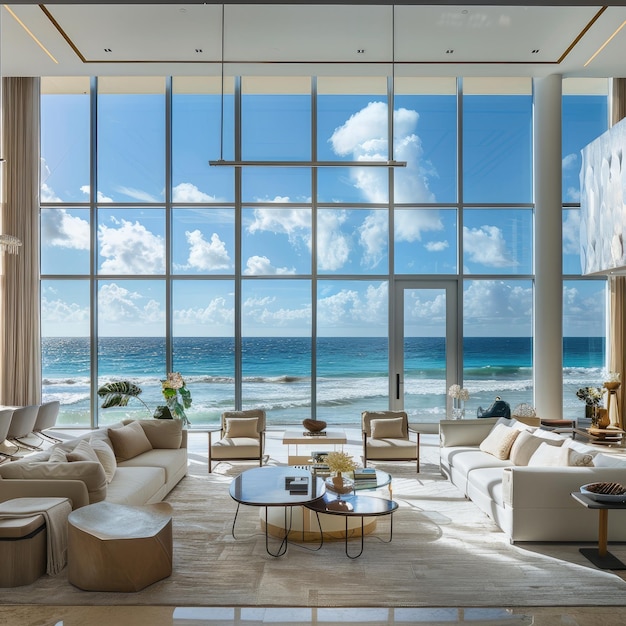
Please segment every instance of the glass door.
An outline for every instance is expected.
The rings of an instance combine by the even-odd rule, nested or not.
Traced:
[[[458,298],[456,281],[396,281],[395,285],[393,322],[390,334],[393,347],[390,368],[390,389],[391,405],[394,410],[407,410],[410,423],[436,424],[447,416],[448,403],[447,388],[459,379],[460,350],[457,307]]]

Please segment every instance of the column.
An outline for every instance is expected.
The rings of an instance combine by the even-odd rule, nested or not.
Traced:
[[[534,158],[535,243],[534,252],[535,287],[534,294],[534,339],[533,343],[534,381],[534,404],[539,417],[558,419],[562,417],[563,405],[562,326],[562,162],[561,131],[562,78],[559,74],[533,80],[534,114],[533,142]]]

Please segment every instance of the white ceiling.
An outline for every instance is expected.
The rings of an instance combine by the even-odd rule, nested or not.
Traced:
[[[304,4],[294,0],[293,4],[271,4],[228,2],[224,7],[223,57],[221,30],[223,5],[141,2],[136,4],[52,3],[41,5],[23,2],[3,6],[1,13],[1,74],[15,76],[105,76],[220,75],[222,57],[225,74],[264,75],[302,75],[390,74],[392,66],[396,76],[545,76],[556,72],[565,76],[606,77],[626,76],[626,26],[589,62],[592,56],[626,21],[626,6],[613,6],[553,3],[549,6],[506,6],[462,4],[389,4],[389,0],[358,4]]]

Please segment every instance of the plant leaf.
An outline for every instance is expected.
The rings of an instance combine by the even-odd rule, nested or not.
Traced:
[[[103,402],[101,406],[104,409],[114,407],[125,407],[131,398],[137,397],[142,393],[142,389],[136,385],[127,381],[117,381],[102,385],[98,390],[99,397],[103,398]]]

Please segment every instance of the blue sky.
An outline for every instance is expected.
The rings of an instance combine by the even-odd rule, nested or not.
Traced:
[[[391,197],[387,168],[326,168],[317,173],[318,212],[316,237],[310,204],[313,193],[312,173],[306,168],[251,168],[242,170],[242,209],[242,275],[264,277],[243,284],[243,335],[309,335],[312,317],[311,284],[307,276],[288,283],[275,277],[310,275],[314,251],[321,278],[317,305],[320,334],[362,335],[365,324],[372,334],[387,333],[387,276],[390,261],[389,238],[394,239],[396,274],[457,274],[457,214],[445,205],[456,201],[456,113],[454,96],[398,96],[394,105],[394,157],[408,162],[406,170],[395,171],[394,201],[404,205],[395,211],[393,233],[382,205]],[[469,97],[464,101],[464,200],[479,205],[464,212],[462,270],[473,278],[491,277],[466,283],[464,294],[466,334],[530,334],[533,295],[529,281],[511,281],[512,276],[532,273],[532,211],[525,209],[498,210],[498,203],[530,203],[532,199],[531,156],[531,97]],[[208,159],[235,157],[232,145],[232,96],[225,97],[224,145],[220,141],[218,96],[174,96],[172,180],[174,209],[172,228],[172,274],[187,279],[174,282],[174,334],[227,336],[233,334],[235,246],[234,169],[208,167]],[[99,96],[97,272],[102,275],[148,276],[165,273],[166,256],[165,189],[165,99],[160,95]],[[310,97],[248,95],[243,98],[243,159],[311,159],[314,147],[319,160],[352,161],[388,158],[386,102],[379,96],[319,96],[317,138],[310,138]],[[42,110],[42,200],[65,205],[42,210],[42,272],[46,275],[88,275],[90,248],[89,210],[67,206],[90,200],[88,96],[44,96]],[[103,279],[99,287],[99,331],[104,335],[162,335],[165,331],[165,286],[161,280]],[[601,111],[606,99],[573,98],[565,105],[563,142],[564,202],[577,202],[580,148],[604,131]],[[44,281],[42,316],[43,335],[89,334],[89,281]],[[597,302],[601,285],[579,281],[565,286],[566,334],[604,333]],[[578,211],[566,211],[564,222],[564,271],[578,273]],[[421,304],[423,334],[439,332],[427,313],[439,305],[435,294]],[[486,301],[501,303],[499,315],[482,315]],[[416,210],[412,203],[444,203],[441,207]],[[189,279],[200,274],[222,278],[211,283]],[[369,277],[368,281],[346,280],[345,276]],[[132,203],[156,203],[156,207],[136,206]]]

